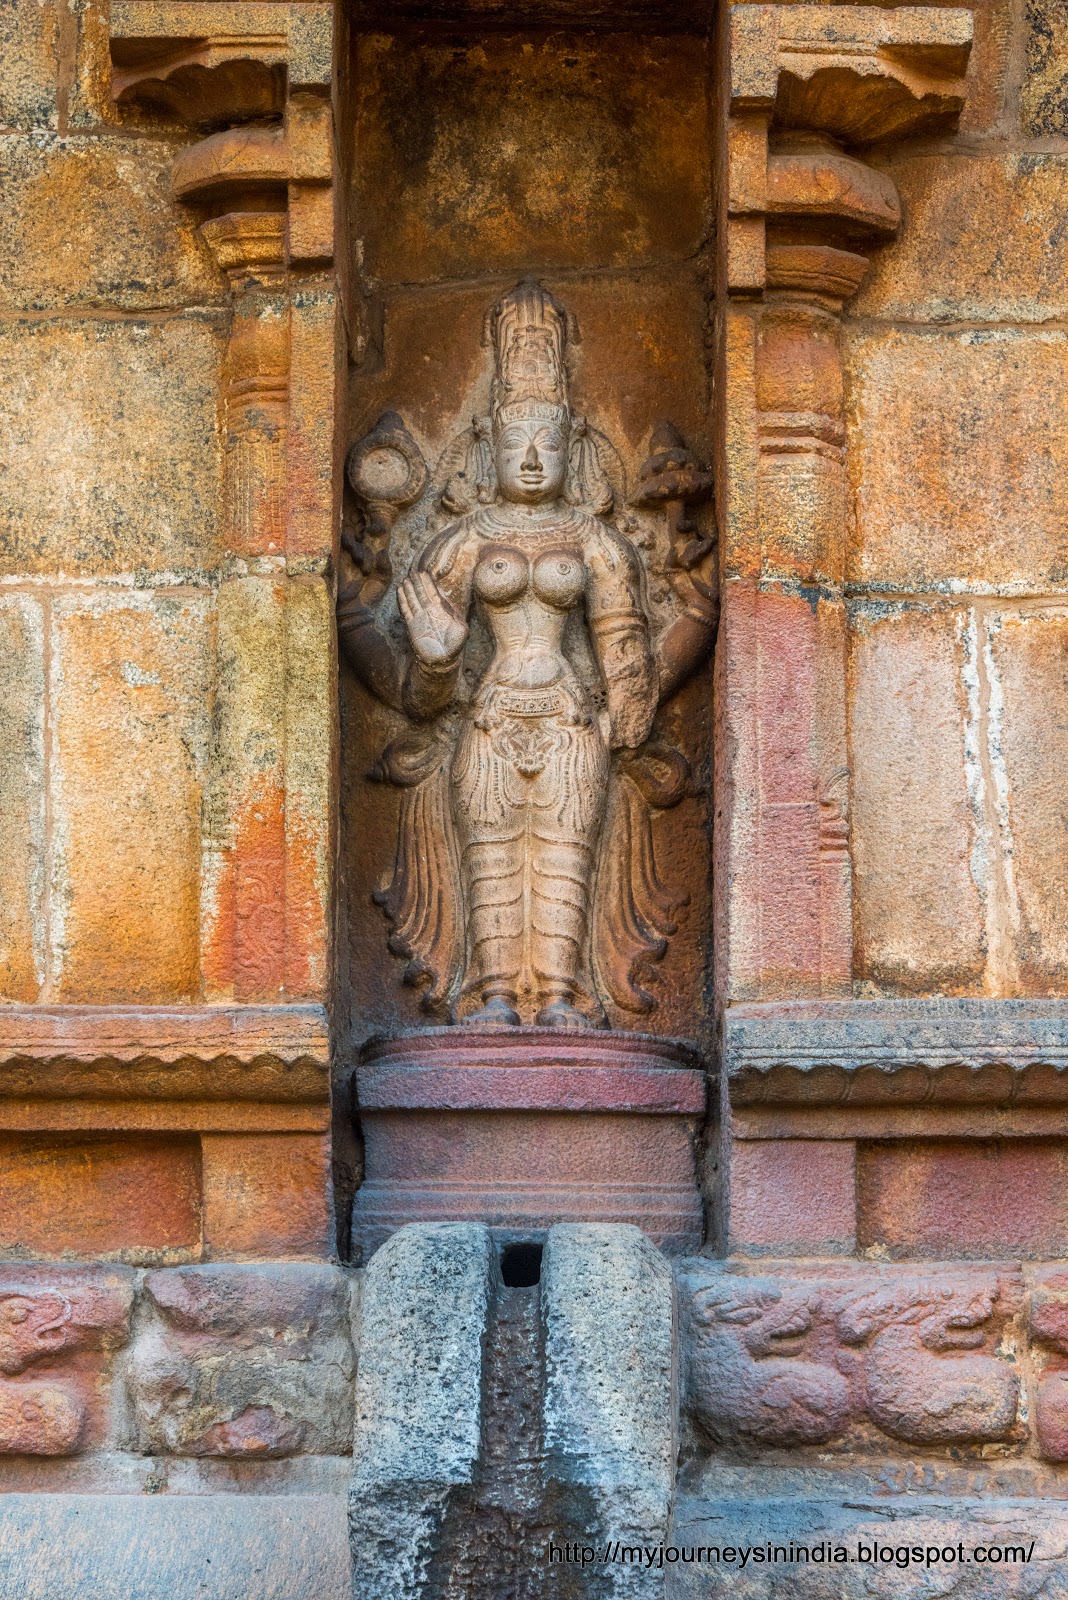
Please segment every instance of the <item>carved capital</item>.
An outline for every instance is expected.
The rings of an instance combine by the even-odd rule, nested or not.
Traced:
[[[971,13],[961,9],[738,5],[731,13],[727,196],[727,274],[730,293],[755,295],[767,289],[813,294],[839,307],[856,289],[864,272],[866,248],[894,236],[900,221],[899,202],[891,181],[841,148],[954,125],[964,104],[964,74],[971,42]]]

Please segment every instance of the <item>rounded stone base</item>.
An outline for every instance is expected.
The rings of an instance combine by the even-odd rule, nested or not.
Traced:
[[[511,1238],[537,1239],[558,1221],[636,1223],[656,1244],[673,1253],[695,1250],[702,1242],[703,1214],[696,1159],[706,1111],[706,1077],[697,1054],[684,1044],[641,1034],[456,1027],[373,1040],[366,1046],[355,1076],[357,1110],[365,1148],[365,1176],[353,1207],[353,1244],[365,1260],[396,1228],[413,1221],[482,1221]]]

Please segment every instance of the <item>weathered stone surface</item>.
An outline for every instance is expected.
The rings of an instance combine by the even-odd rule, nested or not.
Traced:
[[[1068,1461],[1068,1276],[1062,1272],[1050,1272],[1039,1276],[1030,1300],[1029,1329],[1032,1345],[1042,1362],[1036,1390],[1034,1426],[1038,1453],[1048,1460],[1059,1462]]]
[[[961,134],[973,135],[999,128],[1011,129],[1016,110],[1011,92],[1010,73],[1017,36],[1016,12],[1011,0],[976,0],[972,7],[974,40],[968,68],[967,97],[960,119]]]
[[[399,1230],[373,1257],[362,1283],[353,1476],[350,1519],[355,1592],[364,1600],[430,1600],[437,1588],[430,1578],[436,1551],[470,1500],[477,1471],[482,1435],[483,1350],[496,1267],[489,1231],[478,1224],[415,1224]]]
[[[6,1001],[35,1001],[45,968],[43,932],[45,853],[44,720],[44,621],[41,604],[31,597],[17,594],[0,598],[0,811],[4,826],[4,847],[0,855],[0,994]]]
[[[1068,334],[1058,328],[1026,330],[1004,327],[958,331],[883,329],[851,333],[846,341],[850,394],[850,464],[857,492],[857,542],[851,563],[851,578],[860,583],[908,590],[967,585],[986,591],[1007,585],[1029,590],[1068,579],[1068,514],[1060,488],[1066,474]],[[1034,395],[1044,396],[1041,417],[1036,416]]]
[[[286,842],[285,983],[288,996],[325,997],[330,980],[329,961],[333,883],[334,845],[330,822],[334,804],[337,679],[333,596],[329,582],[321,578],[292,581],[287,587],[286,622]]]
[[[846,1254],[855,1246],[856,1220],[854,1146],[849,1140],[736,1140],[731,1149],[729,1233],[730,1250],[752,1255],[793,1254]]]
[[[707,221],[710,143],[701,78],[707,70],[703,48],[692,40],[618,35],[611,51],[584,35],[528,37],[490,33],[466,44],[364,34],[359,42],[356,72],[359,100],[356,119],[355,214],[367,269],[377,278],[411,281],[527,271],[535,261],[545,268],[626,265],[688,256],[699,246]],[[385,196],[369,187],[381,172],[391,172],[407,197],[403,207],[383,203]],[[650,93],[650,85],[669,80],[676,86],[670,98]]]
[[[63,573],[70,575],[131,571],[194,571],[213,565],[218,511],[217,399],[215,385],[218,350],[212,322],[192,316],[161,320],[64,322],[16,320],[0,324],[0,393],[3,397],[0,463],[5,488],[0,515],[0,569],[4,573]]]
[[[151,140],[99,140],[90,136],[38,135],[0,140],[0,179],[6,198],[0,225],[0,294],[6,306],[26,310],[44,310],[67,306],[113,306],[126,310],[216,302],[222,297],[223,282],[196,230],[196,217],[174,203],[169,174],[176,146]]]
[[[10,0],[0,15],[0,127],[55,127],[57,109],[57,85],[59,66],[59,7],[54,0]]]
[[[349,1278],[335,1267],[261,1266],[209,1266],[153,1273],[145,1280],[143,1309],[129,1360],[128,1380],[136,1449],[187,1456],[274,1457],[298,1454],[345,1454],[351,1449],[354,1360],[349,1319]]]
[[[564,1527],[554,1526],[554,1541],[659,1543],[665,1534],[672,1489],[676,1449],[676,1405],[673,1339],[673,1288],[670,1267],[635,1227],[562,1224],[551,1230],[544,1254],[541,1295],[545,1345],[544,1443],[547,1473]],[[605,1594],[660,1593],[656,1574],[635,1574],[620,1566],[608,1576]]]
[[[724,1020],[725,1066],[733,1105],[924,1104],[1027,1105],[1056,1104],[1068,1095],[1068,1002],[1059,1000],[932,998],[799,1002],[731,1007]]]
[[[0,1252],[33,1258],[86,1259],[101,1258],[148,1264],[196,1259],[201,1247],[200,1155],[196,1139],[190,1136],[66,1135],[0,1134]]]
[[[201,906],[204,979],[208,996],[245,1002],[278,997],[284,978],[285,908],[285,584],[270,577],[236,577],[220,585],[217,606],[217,684],[207,810],[208,821]]]
[[[673,1564],[667,1594],[682,1600],[777,1600],[784,1591],[803,1600],[867,1600],[874,1594],[925,1600],[933,1593],[952,1594],[955,1600],[1033,1600],[1039,1596],[1059,1596],[1068,1549],[1068,1516],[1057,1502],[1021,1498],[888,1495],[875,1488],[838,1492],[825,1479],[792,1474],[773,1498],[743,1487],[735,1499],[713,1484],[683,1496],[676,1510],[670,1540],[688,1550],[706,1547],[700,1564]],[[986,1559],[992,1545],[999,1554]]]
[[[0,1496],[0,1593],[4,1600],[144,1600],[248,1600],[253,1594],[260,1600],[349,1600],[351,1592],[343,1499],[324,1495],[213,1494],[188,1496],[167,1494],[15,1494]]]
[[[861,1146],[858,1152],[858,1238],[862,1246],[879,1247],[895,1257],[1016,1257],[1057,1256],[1068,1253],[1068,1155],[1058,1144],[1012,1139],[1001,1141],[959,1141],[923,1140]]]
[[[895,608],[869,603],[854,612],[852,639],[852,832],[857,923],[856,974],[898,992],[967,992],[979,985],[986,957],[982,903],[972,874],[974,837],[965,766],[965,690],[960,618],[952,612],[923,608]]]
[[[1064,136],[1068,131],[1068,21],[1059,0],[1027,0],[1025,11],[1027,28],[1026,57],[1027,72],[1021,95],[1021,132],[1032,137]]]
[[[849,310],[853,315],[917,321],[979,320],[1013,322],[1037,322],[1065,315],[1068,241],[1059,222],[1068,201],[1068,162],[1062,154],[1014,154],[1010,155],[912,156],[890,161],[886,169],[901,196],[903,224],[892,248],[878,252]]]
[[[1058,778],[1068,760],[1068,610],[1054,606],[1007,611],[990,620],[985,660],[997,714],[991,756],[1003,796],[1007,859],[1005,918],[1015,957],[1015,977],[1021,993],[1063,994],[1068,983],[1068,862],[1064,847],[1068,826],[1068,798]]]
[[[21,1267],[7,1262],[0,1269],[0,1449],[0,1454],[68,1455],[101,1443],[107,1433],[108,1390],[106,1380],[110,1356],[127,1338],[133,1291],[132,1275],[116,1270]]]
[[[99,590],[62,597],[54,607],[55,647],[51,679],[54,756],[53,774],[52,956],[55,997],[67,1001],[133,1000],[158,1003],[198,993],[201,785],[210,731],[208,597],[185,593],[168,596]]]
[[[205,1247],[212,1260],[300,1257],[325,1258],[331,1254],[333,1225],[330,1139],[323,1134],[246,1134],[204,1134],[202,1142]]]
[[[1019,1442],[1023,1434],[1016,1424],[1021,1382],[1015,1366],[1001,1355],[1000,1340],[1006,1322],[1020,1307],[1019,1269],[971,1269],[957,1264],[905,1269],[843,1263],[841,1267],[767,1268],[765,1277],[749,1276],[711,1262],[681,1263],[679,1276],[687,1413],[699,1436],[712,1446],[743,1442],[768,1446],[817,1446],[847,1436],[852,1451],[887,1450],[890,1440],[941,1447],[995,1440]]]

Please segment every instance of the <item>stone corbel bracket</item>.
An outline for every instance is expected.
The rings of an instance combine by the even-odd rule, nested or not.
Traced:
[[[303,97],[289,102],[283,124],[272,126],[236,127],[215,133],[182,151],[174,162],[173,183],[176,195],[206,214],[201,229],[223,268],[234,278],[249,274],[264,282],[264,273],[288,263],[329,263],[333,254],[333,227],[331,114],[328,102]]]
[[[972,38],[972,14],[964,9],[738,5],[732,8],[730,23],[730,112],[727,185],[727,278],[730,293],[754,294],[776,284],[776,265],[787,269],[786,288],[798,288],[798,261],[768,261],[765,247],[794,234],[810,246],[860,246],[893,236],[899,221],[897,198],[887,178],[842,155],[841,145],[864,146],[879,141],[953,126],[964,104],[964,75]],[[853,262],[827,262],[828,295],[842,303],[858,286],[865,263],[861,255]]]
[[[172,115],[191,128],[205,129],[282,113],[288,96],[306,91],[327,92],[331,81],[333,6],[325,3],[282,3],[278,0],[242,0],[216,4],[214,0],[182,0],[170,5],[153,0],[115,0],[111,12],[112,93],[118,104]]]

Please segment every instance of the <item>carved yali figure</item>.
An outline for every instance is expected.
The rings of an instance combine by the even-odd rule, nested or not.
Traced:
[[[349,472],[365,509],[364,539],[347,545],[365,577],[341,594],[338,623],[348,655],[368,688],[429,733],[403,736],[387,749],[375,774],[405,789],[395,872],[379,898],[393,926],[392,948],[409,961],[408,978],[425,983],[427,1003],[471,1023],[581,1027],[603,1022],[605,997],[630,1010],[650,1009],[653,1000],[639,985],[643,963],[662,956],[680,898],[663,889],[653,859],[648,807],[674,804],[685,790],[687,767],[678,752],[647,744],[660,698],[686,679],[710,650],[716,620],[707,544],[695,546],[704,566],[677,575],[686,606],[654,641],[646,596],[646,576],[637,547],[612,517],[621,475],[606,445],[570,409],[566,362],[568,315],[539,284],[527,279],[493,308],[486,326],[496,365],[490,412],[446,456],[439,504],[456,518],[422,545],[395,593],[404,642],[390,636],[370,606],[390,592],[390,557],[373,543],[424,490],[427,478],[417,446],[391,413],[355,449]]]

